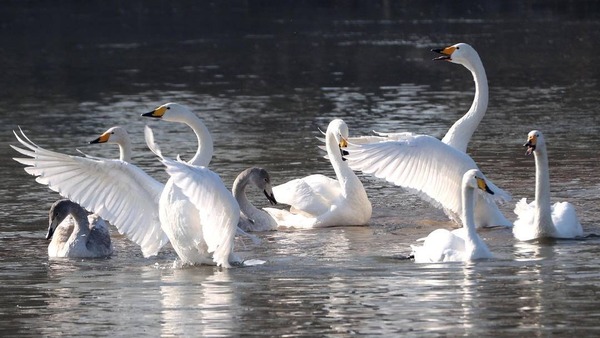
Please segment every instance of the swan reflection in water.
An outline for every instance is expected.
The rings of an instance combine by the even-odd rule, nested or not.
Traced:
[[[224,336],[230,334],[235,325],[233,314],[238,302],[236,296],[231,287],[232,283],[231,278],[227,269],[218,270],[211,267],[191,267],[171,269],[162,273],[160,290],[162,310],[162,321],[161,334],[167,336],[195,337]]]

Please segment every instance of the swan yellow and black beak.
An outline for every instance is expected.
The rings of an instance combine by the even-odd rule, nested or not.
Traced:
[[[349,154],[350,153],[342,148],[346,148],[348,146],[348,142],[345,138],[341,137],[341,139],[339,143],[339,147],[343,161],[346,161],[346,157],[345,159],[344,156],[349,155]]]
[[[477,184],[479,189],[488,193],[492,195],[494,195],[494,193],[488,186],[486,182],[483,178],[477,177],[476,178]]]
[[[530,135],[527,141],[523,146],[527,148],[526,151],[526,155],[531,155],[535,150],[536,149],[537,137],[536,135]]]
[[[89,144],[104,143],[108,142],[108,141],[110,137],[110,132],[109,134],[108,132],[101,135],[97,138],[96,139],[89,142]]]
[[[438,57],[433,59],[435,61],[443,60],[448,61],[452,61],[451,56],[457,48],[456,46],[450,46],[440,49],[431,49],[431,51],[437,53],[442,54],[442,55]]]
[[[158,118],[162,118],[166,111],[169,108],[163,105],[150,112],[142,114],[141,116],[145,117]]]

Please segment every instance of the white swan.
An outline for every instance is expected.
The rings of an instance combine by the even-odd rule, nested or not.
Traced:
[[[429,136],[406,133],[380,133],[376,136],[354,138],[350,139],[349,156],[347,156],[351,168],[386,180],[414,192],[437,207],[442,208],[450,218],[457,222],[462,211],[461,184],[463,174],[470,169],[478,169],[477,165],[466,152],[469,141],[484,115],[487,108],[488,96],[487,80],[483,66],[477,53],[469,44],[460,43],[446,48],[433,50],[444,55],[435,60],[446,60],[463,65],[472,72],[475,81],[476,91],[474,100],[468,112],[452,126],[441,141]],[[475,209],[475,223],[477,227],[500,226],[509,227],[513,225],[500,211],[494,200],[478,197]],[[498,201],[510,201],[510,195],[495,186],[486,179],[496,193],[494,198]]]
[[[233,183],[232,192],[240,207],[241,211],[240,221],[238,225],[243,231],[264,231],[275,230],[277,227],[277,222],[266,212],[255,207],[248,199],[245,192],[249,183],[251,183],[261,190],[267,198],[271,204],[278,204],[273,193],[269,174],[264,168],[253,167],[245,170],[238,175]]]
[[[273,191],[279,203],[291,205],[290,211],[280,209],[268,208],[264,209],[276,220],[279,226],[289,227],[306,228],[351,225],[364,225],[369,222],[372,211],[372,207],[362,183],[349,167],[342,156],[341,148],[347,146],[348,128],[345,122],[340,119],[335,119],[329,123],[326,133],[326,145],[327,155],[333,167],[337,179],[332,179],[323,175],[317,174],[294,180],[274,187]]]
[[[528,135],[526,146],[528,155],[534,154],[536,169],[536,177],[535,200],[528,204],[525,197],[516,204],[514,211],[518,218],[514,223],[513,234],[518,240],[525,241],[543,238],[573,238],[583,236],[583,229],[577,217],[574,206],[567,202],[558,202],[551,206],[550,193],[549,166],[548,161],[546,143],[543,134],[537,130],[532,130]]]
[[[462,184],[462,198],[464,207],[462,216],[463,224],[462,228],[451,231],[444,229],[438,229],[433,231],[425,238],[422,246],[411,246],[413,250],[413,255],[416,263],[446,262],[457,261],[467,261],[481,259],[492,258],[493,256],[486,244],[477,233],[474,222],[474,211],[476,189],[482,190],[477,195],[495,194],[487,185],[482,173],[476,169],[470,169],[463,175]]]
[[[88,215],[87,211],[77,204],[66,199],[62,199],[54,203],[51,207],[49,213],[49,227],[46,239],[51,239],[48,249],[48,253],[49,257],[57,257],[86,258],[107,257],[111,255],[113,250],[108,227],[104,221],[98,216],[94,214]]]
[[[15,158],[15,160],[27,166],[25,171],[35,176],[38,183],[48,185],[50,189],[94,212],[115,226],[121,233],[140,246],[144,257],[154,256],[169,240],[162,228],[159,213],[159,202],[165,186],[134,165],[125,161],[91,157],[71,156],[43,149],[34,143],[21,131],[21,136],[15,133],[18,141],[28,149],[22,149],[11,145],[16,151],[30,158]],[[192,160],[195,165],[207,165],[212,156],[213,144],[210,135],[200,119],[184,106],[174,103],[167,103],[144,115],[187,124],[196,133],[199,143],[196,153]],[[174,218],[189,209],[193,215],[195,208],[191,203],[185,203],[185,195],[171,193],[173,201],[184,200],[174,207],[172,214]],[[169,193],[177,189],[167,184]],[[182,215],[181,220],[187,219]]]
[[[441,141],[461,151],[466,152],[469,141],[483,118],[487,109],[488,103],[488,86],[486,73],[481,60],[477,52],[470,45],[463,43],[459,43],[452,46],[440,49],[431,50],[443,55],[433,60],[443,60],[462,65],[472,73],[475,84],[475,95],[471,106],[467,113],[452,125],[452,126]]]
[[[161,160],[170,176],[169,181],[172,186],[177,188],[169,192],[165,189],[169,195],[182,194],[187,198],[175,200],[171,195],[160,199],[160,218],[165,221],[163,228],[169,237],[171,244],[184,264],[213,264],[224,267],[230,267],[230,262],[238,260],[233,254],[234,240],[240,215],[240,210],[238,204],[232,194],[227,189],[217,174],[202,166],[198,166],[180,161],[175,161],[163,156],[154,139],[151,129],[146,126],[145,132],[147,145]],[[194,207],[195,215],[183,221],[171,221],[163,218],[174,213],[165,214],[165,209],[175,207],[184,212],[181,208],[181,203],[191,203]],[[186,217],[181,213],[178,217]]]

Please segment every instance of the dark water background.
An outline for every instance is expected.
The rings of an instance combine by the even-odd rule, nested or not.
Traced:
[[[483,60],[490,86],[489,110],[470,143],[469,152],[496,184],[513,194],[514,201],[502,207],[509,219],[517,199],[534,196],[534,164],[521,147],[529,130],[541,129],[548,139],[553,199],[575,203],[585,234],[600,234],[598,154],[599,146],[600,4],[594,1],[330,1],[88,1],[0,1],[0,168],[5,178],[0,186],[0,331],[3,336],[211,336],[262,335],[343,336],[357,335],[412,336],[502,335],[506,336],[597,335],[599,331],[600,241],[596,238],[548,243],[518,243],[506,229],[481,231],[496,259],[472,263],[420,265],[402,259],[416,239],[439,227],[452,227],[442,212],[382,181],[362,178],[375,210],[370,226],[264,233],[261,245],[238,241],[237,250],[243,258],[266,260],[265,265],[225,270],[210,267],[174,268],[175,253],[168,247],[156,258],[144,259],[136,247],[113,230],[116,255],[108,260],[48,260],[45,236],[48,208],[59,196],[38,184],[11,158],[17,155],[7,144],[17,144],[11,131],[20,125],[36,144],[73,155],[76,148],[97,156],[117,157],[116,147],[86,144],[114,124],[126,127],[134,140],[134,162],[163,181],[167,175],[143,143],[143,125],[152,126],[165,153],[190,158],[197,144],[188,127],[145,120],[138,115],[170,100],[187,105],[204,120],[216,143],[211,167],[230,186],[238,172],[252,165],[268,168],[275,184],[313,173],[334,174],[317,147],[319,130],[335,117],[344,118],[354,135],[368,134],[371,130],[420,132],[440,136],[470,107],[474,88],[470,73],[461,66],[431,61],[431,49],[465,41],[475,47]],[[254,204],[267,206],[263,196],[253,192]]]

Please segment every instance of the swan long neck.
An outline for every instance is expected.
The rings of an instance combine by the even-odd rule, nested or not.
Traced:
[[[124,140],[123,140],[118,143],[120,154],[120,160],[124,162],[130,163],[131,162],[132,154],[132,145],[130,139],[126,139]]]
[[[185,119],[183,122],[193,129],[198,141],[198,147],[196,152],[193,158],[188,162],[191,164],[201,166],[208,166],[212,158],[213,152],[213,141],[209,131],[200,118],[194,115],[190,115],[190,117]]]
[[[477,236],[474,218],[475,198],[475,189],[469,186],[464,185],[462,191],[463,210],[462,211],[463,226],[467,234],[467,239],[472,242],[475,237]]]
[[[464,64],[464,66],[472,73],[475,84],[475,95],[471,106],[467,113],[454,123],[441,141],[450,145],[459,150],[466,152],[469,141],[483,118],[487,109],[488,103],[488,85],[486,73],[480,58]]]
[[[252,218],[255,214],[261,211],[253,205],[247,198],[246,193],[246,188],[249,182],[249,175],[239,175],[235,180],[232,187],[232,192],[234,197],[237,201],[240,207],[240,210],[248,217]]]
[[[327,153],[333,168],[336,174],[336,177],[342,189],[344,197],[347,197],[350,189],[355,186],[357,181],[362,186],[359,180],[354,173],[344,161],[342,158],[342,155],[340,151],[339,145],[331,132],[327,132],[326,137],[326,147]]]
[[[541,235],[552,235],[554,227],[551,214],[550,185],[548,160],[546,148],[545,144],[540,144],[534,152],[535,163],[536,167],[535,210],[534,223]]]

